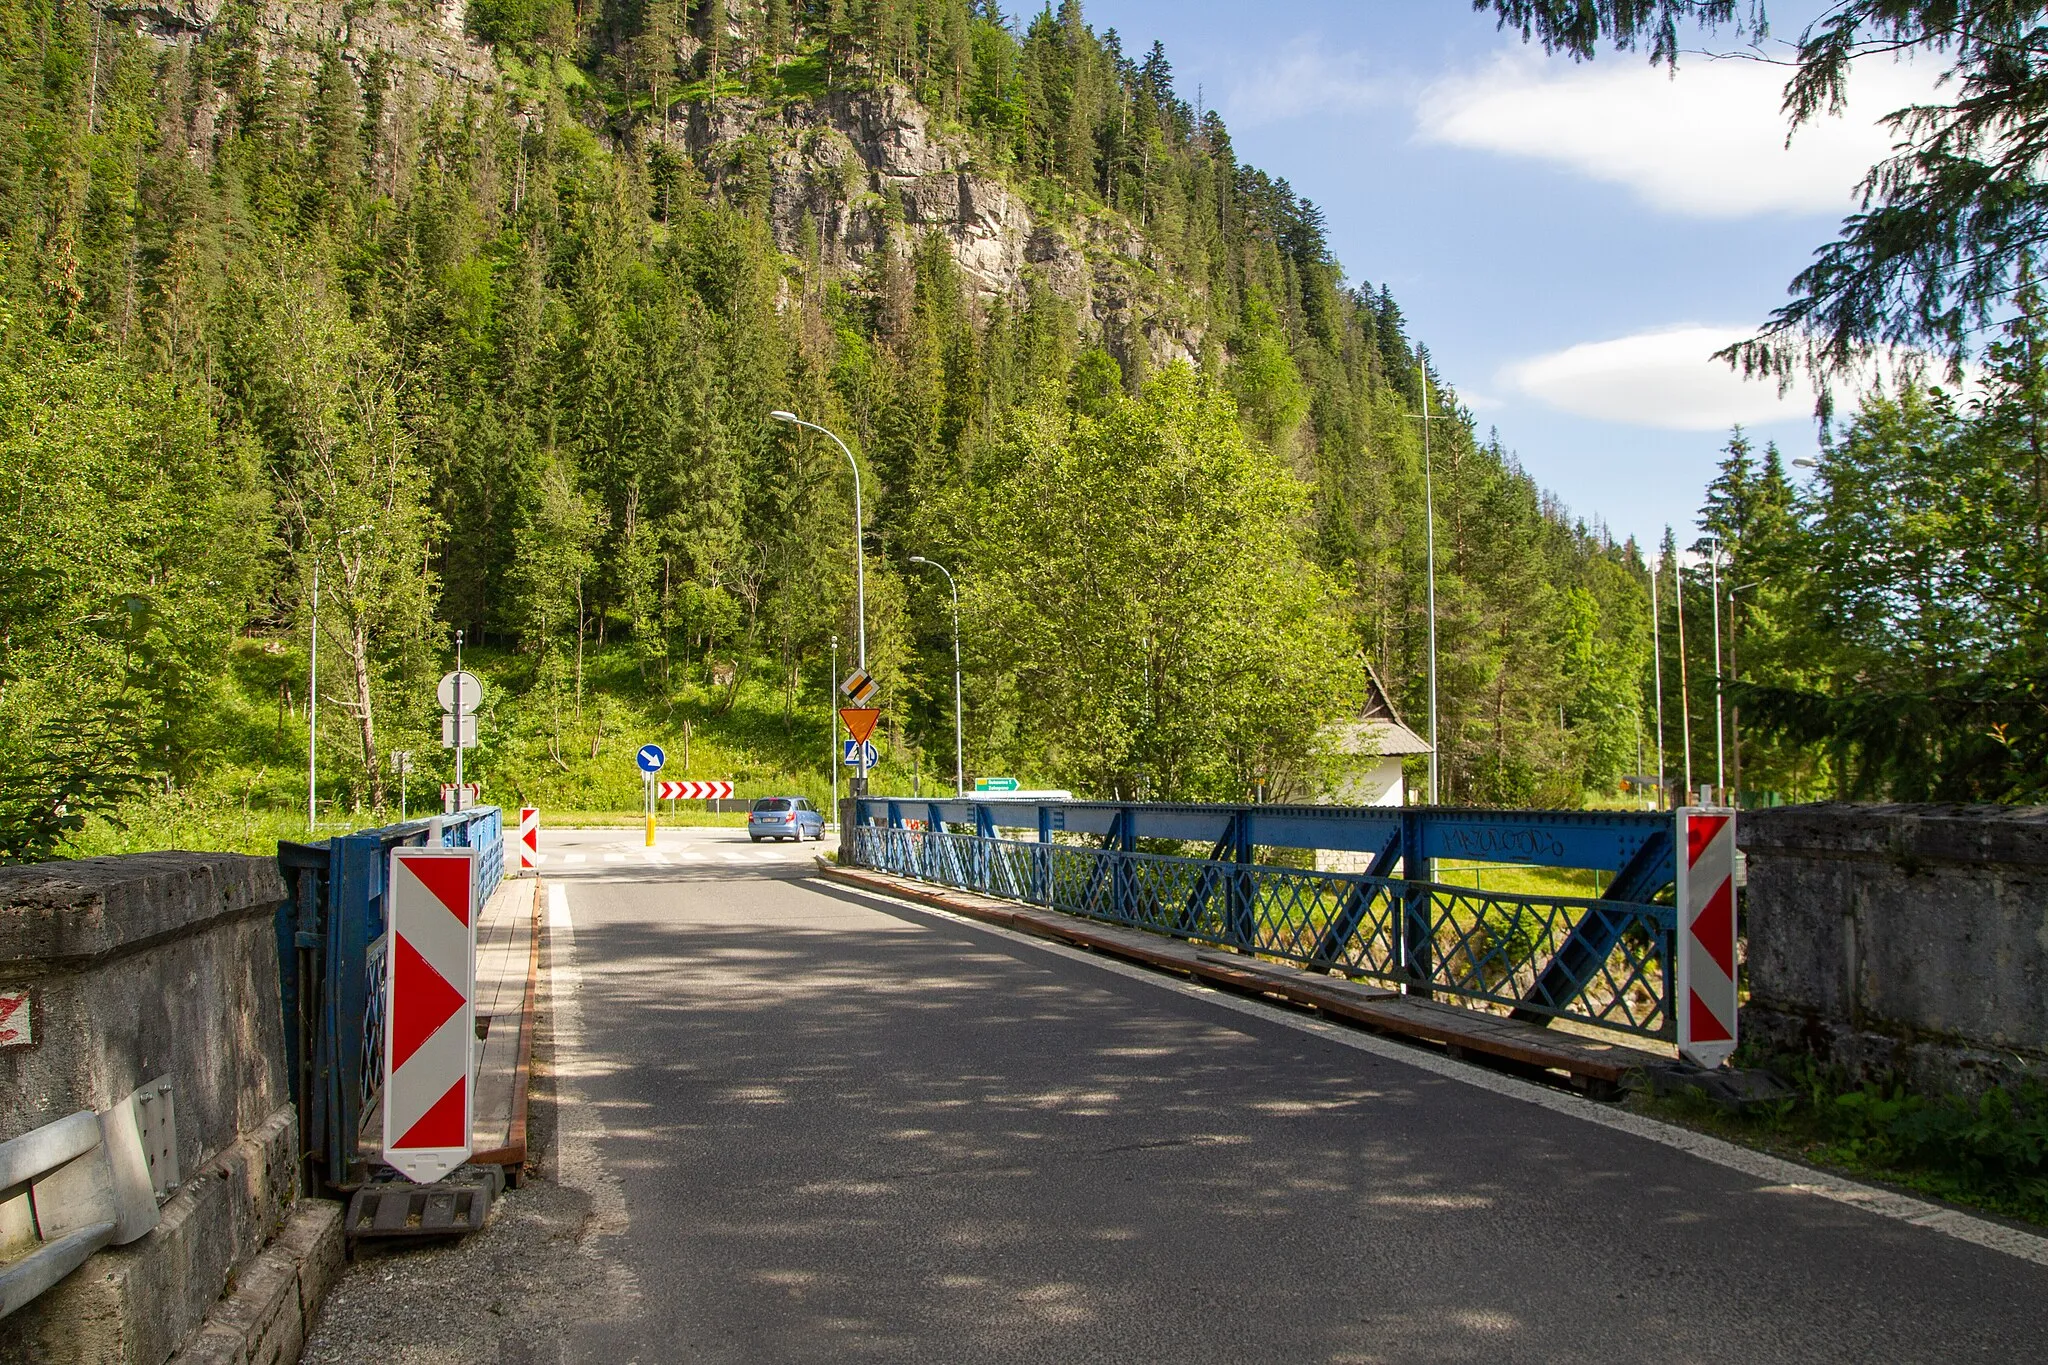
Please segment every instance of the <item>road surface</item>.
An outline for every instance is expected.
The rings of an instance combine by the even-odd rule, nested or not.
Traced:
[[[570,1359],[653,1360],[1874,1360],[2032,1357],[2048,1347],[2048,1267],[1794,1190],[1524,1099],[1516,1083],[1412,1065],[1392,1044],[1366,1053],[1282,1015],[892,902],[800,879],[814,847],[748,845],[739,831],[694,831],[677,849],[706,856],[667,867],[552,863],[554,916],[572,923],[578,1036],[564,1052],[565,1155],[605,1190],[596,1239],[633,1288],[611,1311],[568,1332]]]

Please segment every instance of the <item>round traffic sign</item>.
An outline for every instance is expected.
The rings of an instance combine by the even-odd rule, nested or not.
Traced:
[[[460,683],[460,706],[462,714],[470,714],[476,710],[481,700],[482,686],[476,676],[465,670],[444,675],[438,684],[437,695],[439,703],[444,710],[455,710],[457,703],[457,683]]]
[[[640,747],[636,754],[636,763],[640,770],[650,774],[658,771],[665,765],[665,753],[659,745],[647,744]]]

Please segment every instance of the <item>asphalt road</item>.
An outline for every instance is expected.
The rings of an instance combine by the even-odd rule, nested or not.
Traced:
[[[754,865],[592,863],[553,883],[562,1184],[592,1193],[584,1238],[606,1266],[561,1336],[565,1358],[592,1362],[862,1360],[1000,1361],[1935,1360],[2038,1358],[2048,1347],[2048,1267],[1719,1166],[1667,1145],[1529,1102],[1517,1082],[1477,1084],[1296,1028],[1278,1011],[1245,1008],[912,908],[802,879],[815,846],[787,846]],[[712,854],[743,832],[692,834]]]

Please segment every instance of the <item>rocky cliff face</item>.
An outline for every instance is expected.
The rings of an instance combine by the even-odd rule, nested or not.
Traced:
[[[977,168],[969,146],[934,129],[928,110],[898,86],[875,92],[839,92],[814,100],[769,103],[741,98],[679,107],[677,118],[658,133],[687,153],[711,183],[742,199],[749,179],[767,170],[767,211],[779,246],[795,251],[807,216],[831,265],[860,266],[885,247],[906,252],[915,237],[935,230],[948,240],[961,270],[980,298],[1020,298],[1034,277],[1076,305],[1085,326],[1116,352],[1141,348],[1150,364],[1197,357],[1201,330],[1166,298],[1152,276],[1148,243],[1119,217],[1105,212],[1058,224],[1035,214],[1016,191]]]
[[[1117,215],[1102,212],[1056,223],[1034,213],[1021,196],[978,166],[966,141],[934,130],[929,112],[900,86],[873,92],[837,92],[811,100],[732,99],[680,105],[651,135],[688,155],[710,183],[739,202],[766,185],[766,211],[779,246],[795,252],[808,216],[828,265],[856,269],[882,248],[908,253],[916,238],[934,230],[944,236],[974,292],[983,299],[1022,297],[1034,279],[1075,304],[1085,329],[1123,359],[1152,364],[1197,357],[1203,343],[1199,326],[1154,273],[1146,240]],[[419,104],[429,103],[438,89],[478,94],[501,89],[494,53],[464,32],[465,0],[427,0],[423,7],[355,0],[266,0],[257,14],[253,35],[266,60],[282,58],[311,72],[329,43],[366,79],[374,56],[384,54],[387,82],[409,87]],[[105,11],[168,43],[211,34],[224,20],[222,0],[111,0]]]

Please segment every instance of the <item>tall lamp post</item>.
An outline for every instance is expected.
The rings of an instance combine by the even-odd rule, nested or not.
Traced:
[[[828,749],[828,776],[831,788],[833,819],[835,826],[838,822],[839,804],[837,770],[840,765],[839,746],[839,718],[836,706],[832,705],[832,693],[837,684],[837,637],[835,633],[831,638],[831,677],[828,681],[828,705],[831,740]]]
[[[864,670],[866,665],[865,630],[863,520],[860,477],[857,462],[843,440],[826,427],[804,420],[789,412],[778,410],[769,414],[773,419],[817,431],[831,439],[845,455],[853,472],[855,496],[855,540],[856,550],[858,651],[857,663]]]
[[[1432,415],[1429,411],[1429,383],[1426,366],[1417,366],[1421,380],[1422,402],[1421,420],[1424,451],[1426,563],[1428,634],[1428,727],[1429,731],[1428,800],[1431,806],[1437,805],[1439,797],[1437,646],[1437,624],[1434,543],[1433,491],[1430,446],[1430,423],[1434,420],[1446,420],[1447,414]]]
[[[860,476],[857,462],[843,440],[826,427],[806,421],[787,411],[775,410],[769,414],[772,419],[810,429],[826,435],[841,449],[853,471],[855,499],[855,528],[857,604],[857,664],[864,672],[866,665],[863,523]],[[864,742],[859,751],[860,762],[854,795],[865,796],[867,785],[866,746]],[[839,680],[835,677],[832,684],[836,687]],[[836,791],[836,767],[834,777]]]
[[[1708,533],[1703,539],[1712,541],[1712,549],[1709,557],[1710,579],[1710,608],[1713,624],[1712,632],[1715,678],[1714,684],[1716,776],[1716,803],[1726,804],[1725,744],[1720,617],[1720,596],[1718,584],[1718,563],[1724,543],[1718,534]]]
[[[1657,587],[1658,566],[1653,562],[1650,572],[1652,603],[1653,663],[1657,732],[1658,800],[1662,806],[1668,807],[1668,776],[1666,770],[1661,661],[1661,623]]]
[[[1728,668],[1731,679],[1739,682],[1739,666],[1737,662],[1736,617],[1736,598],[1740,593],[1758,588],[1764,580],[1758,580],[1731,587],[1728,593]],[[1739,725],[1739,705],[1731,704],[1729,711],[1729,735],[1734,783],[1738,803],[1743,786]]]
[[[956,796],[964,796],[964,754],[962,710],[961,661],[959,631],[957,586],[951,573],[943,566],[923,556],[912,556],[909,562],[935,569],[945,576],[952,594],[952,616],[955,665],[954,671],[956,726]]]

